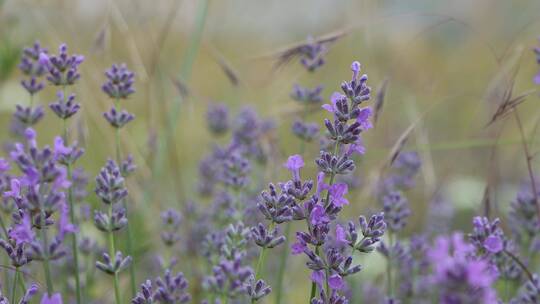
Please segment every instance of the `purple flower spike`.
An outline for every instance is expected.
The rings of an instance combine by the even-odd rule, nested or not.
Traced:
[[[317,204],[313,209],[310,215],[310,223],[313,225],[325,224],[329,222],[330,220],[323,206]]]
[[[348,188],[347,184],[343,183],[338,183],[331,185],[329,191],[330,195],[330,201],[333,205],[337,207],[341,207],[349,204],[349,201],[344,197],[347,192],[348,192]]]
[[[22,222],[17,225],[9,231],[9,236],[15,241],[17,245],[28,243],[31,243],[35,238],[35,234],[32,229],[32,225],[30,217],[26,212],[22,218]]]
[[[300,155],[296,154],[298,155],[293,155],[289,157],[287,162],[285,166],[292,174],[293,175],[293,179],[296,181],[300,180],[300,169],[304,167],[304,161],[303,159]]]
[[[116,65],[118,64],[113,64],[111,68],[107,70],[105,74],[108,80],[103,84],[102,89],[110,98],[115,99],[127,99],[128,96],[135,92],[135,90],[133,86],[134,82],[134,78],[135,74],[129,70],[125,64]]]
[[[66,100],[63,92],[59,91],[57,94],[57,100],[49,105],[51,109],[59,118],[64,119],[70,118],[72,116],[77,113],[80,108],[80,104],[76,103],[74,94],[69,95]]]
[[[30,79],[25,79],[21,81],[21,84],[25,90],[32,95],[33,95],[40,91],[44,88],[44,83],[40,80],[42,75],[45,73],[45,67],[41,64],[39,59],[41,54],[46,54],[47,50],[41,47],[38,41],[32,47],[28,47],[23,50],[20,64],[19,65],[19,69]]]
[[[80,77],[78,70],[79,65],[84,61],[84,56],[78,55],[68,55],[67,50],[67,44],[62,44],[59,48],[59,55],[49,55],[43,52],[39,56],[39,63],[47,69],[48,73],[47,78],[52,85],[60,86],[73,85]]]
[[[497,253],[503,250],[503,243],[502,239],[499,236],[491,235],[484,241],[484,248],[490,252],[493,253]]]
[[[342,277],[341,276],[337,274],[332,274],[328,279],[329,287],[333,289],[334,290],[342,290],[345,286],[345,284]]]

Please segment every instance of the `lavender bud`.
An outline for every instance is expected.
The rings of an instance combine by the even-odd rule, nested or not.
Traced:
[[[134,79],[134,73],[128,70],[125,64],[113,64],[111,68],[105,72],[108,81],[103,84],[102,89],[110,98],[115,99],[127,99],[128,96],[135,92],[133,87]]]
[[[221,135],[227,132],[229,128],[229,119],[228,108],[223,104],[212,104],[208,109],[206,116],[208,128],[213,134],[217,135]]]
[[[254,277],[252,276],[249,283],[246,288],[248,296],[251,298],[252,302],[257,301],[263,298],[269,294],[271,293],[271,287],[264,282],[263,280],[259,280],[255,281]]]
[[[268,231],[266,227],[263,224],[259,223],[256,227],[252,227],[251,230],[252,236],[254,240],[257,245],[263,248],[273,248],[279,245],[285,241],[285,236],[278,236],[278,232],[277,229],[271,230],[273,231]]]
[[[16,105],[16,110],[14,114],[13,115],[15,119],[24,125],[28,126],[32,126],[36,124],[43,118],[44,114],[43,107],[39,106],[35,107],[36,108],[29,107],[25,107],[18,105]]]
[[[107,112],[103,113],[104,118],[109,122],[109,124],[115,128],[121,128],[135,118],[135,116],[125,110],[119,112],[113,107]]]
[[[49,105],[51,109],[59,118],[63,119],[67,119],[77,113],[80,108],[80,104],[76,103],[74,94],[69,95],[66,100],[63,92],[59,91],[57,94],[57,100]]]
[[[323,88],[324,87],[320,85],[312,89],[308,88],[304,88],[297,84],[293,85],[293,90],[290,94],[291,98],[302,103],[313,104],[317,104],[322,102],[323,98],[321,95]]]
[[[318,124],[314,123],[306,123],[302,121],[298,120],[297,120],[293,123],[292,128],[292,133],[301,139],[310,142],[315,139],[318,135],[320,130]]]

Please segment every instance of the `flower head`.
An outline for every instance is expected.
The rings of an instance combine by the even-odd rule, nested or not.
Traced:
[[[295,180],[296,181],[300,180],[300,169],[304,167],[304,161],[302,157],[303,156],[296,154],[298,155],[293,155],[289,157],[285,165],[286,168],[292,173],[294,181]]]
[[[125,99],[136,91],[133,86],[135,74],[129,70],[125,64],[113,64],[110,69],[105,72],[107,80],[102,86],[102,90],[113,99]]]

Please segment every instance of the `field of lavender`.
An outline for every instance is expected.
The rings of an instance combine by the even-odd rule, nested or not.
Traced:
[[[0,300],[0,304],[122,304],[126,303],[283,304],[414,304],[433,303],[456,304],[540,304],[540,181],[538,155],[540,130],[540,1],[467,0],[355,1],[298,0],[294,5],[290,1],[134,0],[0,0]]]

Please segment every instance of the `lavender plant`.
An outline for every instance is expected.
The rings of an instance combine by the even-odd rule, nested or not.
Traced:
[[[355,173],[361,156],[367,153],[363,140],[364,133],[372,128],[370,107],[366,105],[371,96],[367,75],[361,75],[360,62],[351,63],[352,78],[341,83],[341,92],[332,93],[329,103],[320,106],[332,117],[324,120],[325,133],[321,134],[317,123],[306,122],[307,114],[324,102],[322,85],[309,89],[296,84],[290,96],[304,106],[289,132],[299,138],[299,149],[285,160],[281,160],[272,120],[263,119],[253,108],[230,109],[224,104],[210,104],[205,123],[215,142],[199,164],[199,175],[191,180],[195,190],[184,193],[186,197],[163,207],[160,196],[149,202],[149,209],[160,209],[159,231],[149,235],[132,235],[129,228],[140,211],[129,206],[128,201],[137,197],[128,191],[126,180],[136,169],[133,157],[121,150],[121,129],[135,118],[120,106],[134,93],[135,74],[123,64],[114,65],[106,71],[102,91],[115,103],[103,116],[115,132],[114,156],[107,160],[95,179],[95,196],[88,197],[88,172],[93,170],[81,160],[85,150],[77,143],[72,121],[83,110],[74,85],[89,79],[80,75],[84,56],[69,53],[65,43],[53,55],[36,42],[32,47],[24,49],[19,67],[25,79],[20,83],[29,96],[29,104],[16,106],[12,120],[13,143],[6,146],[7,157],[0,159],[0,250],[3,260],[0,282],[0,304],[125,303],[128,297],[133,304],[154,303],[194,303],[217,304],[270,303],[272,292],[276,303],[299,301],[282,297],[286,289],[293,290],[305,281],[311,286],[306,301],[311,304],[382,303],[481,303],[540,304],[538,256],[540,250],[538,210],[533,155],[526,151],[529,178],[533,183],[522,188],[508,205],[471,217],[471,229],[454,230],[462,210],[454,209],[449,200],[450,188],[442,187],[427,204],[425,227],[411,224],[424,213],[413,209],[419,197],[410,192],[422,165],[419,153],[401,143],[401,148],[393,152],[391,163],[372,184],[358,181]],[[48,105],[64,127],[49,139],[41,131],[38,145],[38,123],[44,116],[43,108],[35,105],[37,94],[52,87],[56,90],[56,99]],[[324,66],[328,45],[322,39],[310,40],[294,50],[304,68],[311,73]],[[359,197],[351,193],[356,187],[375,194],[375,205],[370,207],[368,216],[355,216],[351,219],[347,210],[358,205]],[[292,286],[286,281],[305,273],[293,273],[287,265],[290,255],[303,257],[307,278]],[[320,152],[313,162],[316,172],[310,171],[306,146],[317,139],[320,144]],[[100,240],[88,222],[92,217],[95,228],[105,234],[106,248],[100,246]],[[383,256],[386,268],[377,266],[375,251]],[[134,255],[134,236],[145,251]],[[145,276],[137,289],[135,269]],[[158,256],[159,268],[145,262]],[[101,209],[93,206],[95,197],[102,203]],[[279,179],[280,170],[289,173],[285,179]],[[145,192],[144,182],[137,178],[136,183]],[[102,288],[110,284],[114,297]],[[110,277],[112,284],[102,278],[100,272]],[[365,269],[370,272],[363,277],[356,275]],[[534,145],[525,142],[524,150]],[[121,275],[129,269],[129,278]],[[119,242],[125,236],[125,246]]]

